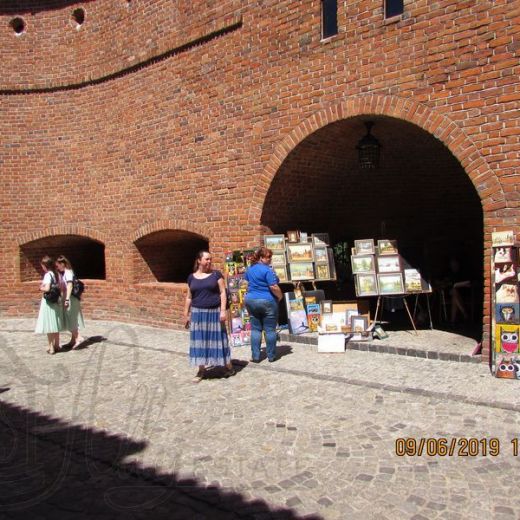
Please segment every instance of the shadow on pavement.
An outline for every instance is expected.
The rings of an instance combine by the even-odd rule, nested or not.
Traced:
[[[0,401],[0,518],[16,519],[41,518],[74,518],[169,519],[295,519],[302,518],[292,510],[271,505],[260,499],[251,500],[236,492],[225,490],[216,485],[207,485],[195,479],[182,479],[175,473],[161,473],[152,467],[144,467],[136,462],[124,462],[125,457],[137,454],[146,448],[147,442],[67,423],[61,420]]]
[[[82,350],[88,348],[93,345],[97,343],[101,343],[102,342],[107,341],[107,338],[103,336],[92,336],[87,338],[76,347],[74,348],[67,346],[68,347],[62,346],[57,353],[64,353],[69,352],[72,350]]]
[[[289,345],[276,345],[276,360],[288,355],[292,354],[293,348]],[[260,361],[267,360],[267,355],[265,347],[262,347],[260,353]],[[249,362],[237,360],[233,360],[233,363],[236,369],[237,365],[242,367],[247,365]]]

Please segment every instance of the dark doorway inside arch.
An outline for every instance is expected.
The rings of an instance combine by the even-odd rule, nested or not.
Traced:
[[[207,250],[209,246],[208,240],[192,232],[180,230],[163,230],[146,235],[135,242],[136,252],[134,263],[134,279],[135,283],[158,282],[167,282],[184,283],[191,272],[196,254],[201,250]]]
[[[309,136],[288,155],[275,177],[265,200],[261,223],[271,233],[284,233],[292,228],[309,232],[328,232],[333,243],[354,245],[354,239],[375,238],[397,239],[400,252],[410,265],[416,267],[433,283],[441,283],[449,274],[450,258],[457,257],[464,275],[473,283],[464,296],[473,321],[480,326],[482,321],[483,283],[483,213],[480,199],[475,188],[459,162],[438,139],[418,127],[405,121],[384,116],[372,117],[367,116],[342,120],[328,125]],[[380,166],[376,169],[363,169],[359,167],[357,144],[366,133],[364,122],[369,120],[374,122],[371,132],[381,143]],[[348,265],[339,268],[341,279],[339,284],[329,284],[328,291],[335,299],[356,297]],[[448,320],[443,317],[443,309],[433,308],[434,323],[449,321],[449,301],[447,301]]]
[[[55,258],[60,255],[66,256],[72,264],[76,275],[80,278],[89,279],[105,279],[105,246],[100,242],[80,235],[55,235],[32,241],[20,246],[20,271],[21,281],[28,281],[40,278],[42,274],[40,260],[45,254]]]

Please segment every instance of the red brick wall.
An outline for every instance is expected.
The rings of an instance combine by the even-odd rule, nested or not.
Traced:
[[[518,118],[519,82],[519,2],[442,0],[406,2],[403,20],[388,25],[383,21],[383,0],[339,2],[339,35],[320,43],[320,2],[280,0],[251,1],[131,2],[100,0],[84,3],[86,21],[78,31],[70,25],[72,3],[17,2],[26,12],[0,7],[2,57],[0,82],[0,164],[2,168],[0,274],[8,282],[0,287],[0,316],[33,313],[37,294],[29,283],[20,283],[19,248],[28,235],[74,234],[64,229],[81,228],[83,237],[104,238],[107,280],[93,282],[85,298],[86,315],[179,325],[184,286],[170,283],[135,284],[135,241],[153,231],[183,229],[207,238],[217,260],[227,248],[257,245],[263,226],[294,227],[300,222],[330,223],[332,233],[352,233],[378,234],[384,214],[388,232],[419,240],[423,229],[454,234],[461,225],[478,235],[478,193],[484,217],[484,248],[489,248],[492,229],[517,227],[520,195],[517,179],[520,146]],[[381,170],[370,181],[356,173],[352,146],[364,132],[360,119],[376,118],[374,133],[384,144]],[[17,38],[7,24],[16,13],[27,19],[27,32]],[[272,193],[289,201],[290,214],[267,193],[272,185]],[[340,183],[341,171],[348,172],[347,182]],[[312,184],[320,185],[313,199]],[[279,220],[267,215],[269,207]]]

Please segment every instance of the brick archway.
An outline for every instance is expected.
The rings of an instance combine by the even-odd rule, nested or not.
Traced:
[[[92,229],[74,225],[64,225],[62,226],[56,226],[42,230],[32,231],[18,236],[17,241],[17,246],[19,247],[36,240],[59,235],[75,235],[91,239],[106,245],[108,238],[98,231]]]
[[[473,184],[481,200],[485,218],[486,212],[506,208],[506,201],[501,184],[472,141],[456,123],[447,117],[418,102],[393,96],[375,95],[367,95],[353,98],[321,110],[304,120],[279,143],[259,178],[250,208],[250,221],[259,223],[269,188],[280,167],[291,152],[306,138],[318,130],[334,122],[359,116],[374,115],[381,115],[403,120],[421,128],[443,143],[459,162]]]
[[[20,281],[31,281],[39,277],[40,260],[44,254],[55,258],[59,255],[63,254],[71,261],[77,274],[83,278],[101,280],[106,280],[105,244],[107,239],[99,232],[76,225],[65,225],[36,230],[22,235],[18,237],[15,270]]]
[[[191,232],[199,236],[209,242],[209,239],[206,234],[199,224],[182,220],[175,220],[165,219],[163,220],[159,220],[143,225],[135,232],[131,238],[131,241],[135,243],[139,239],[152,233],[169,230],[175,230]]]

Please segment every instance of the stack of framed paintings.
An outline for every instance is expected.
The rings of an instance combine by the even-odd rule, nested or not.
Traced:
[[[244,279],[246,267],[250,262],[252,251],[234,251],[226,254],[225,265],[225,278],[228,295],[229,311],[229,328],[230,342],[231,346],[236,347],[250,344],[251,332],[251,327],[249,315],[244,304],[244,299],[247,287],[247,284]]]
[[[491,339],[492,365],[495,376],[499,378],[520,379],[520,328],[518,278],[518,247],[515,243],[515,236],[513,231],[492,232],[492,256],[491,260],[492,278],[492,317]]]
[[[352,250],[351,263],[352,271],[355,276],[355,283],[356,295],[360,297],[372,296],[401,295],[413,293],[431,292],[431,288],[417,269],[405,269],[404,263],[398,251],[396,240],[380,239],[377,243],[377,248],[373,239],[355,240],[355,246]]]
[[[270,235],[264,235],[264,245],[273,251],[272,266],[281,283],[320,280],[336,280],[336,274],[333,255],[328,234],[324,233],[317,233],[310,236],[305,232],[295,230],[287,232],[287,239],[284,234]]]
[[[324,299],[324,290],[310,290],[303,293],[298,290],[284,293],[287,312],[288,324],[289,333],[297,335],[317,331],[321,320],[321,303]]]

